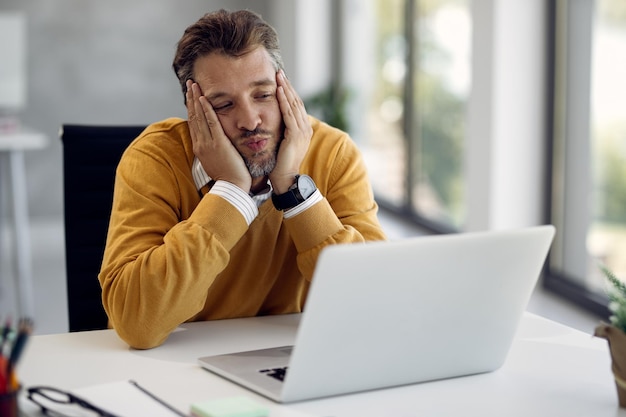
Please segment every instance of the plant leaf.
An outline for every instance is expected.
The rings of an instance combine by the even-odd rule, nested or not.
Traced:
[[[607,279],[612,285],[615,290],[619,293],[622,298],[626,298],[626,284],[614,275],[613,272],[604,265],[600,263],[599,267]]]

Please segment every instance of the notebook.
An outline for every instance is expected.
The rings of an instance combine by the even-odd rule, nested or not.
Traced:
[[[285,403],[495,371],[504,363],[520,320],[545,262],[555,231],[554,226],[546,225],[514,230],[465,233],[407,238],[395,241],[332,245],[320,253],[294,345],[248,352],[241,352],[198,358],[202,367],[275,401]]]

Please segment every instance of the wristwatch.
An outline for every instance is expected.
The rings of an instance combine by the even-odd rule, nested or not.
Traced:
[[[285,211],[294,207],[308,199],[317,189],[316,185],[312,178],[307,175],[296,175],[295,183],[288,189],[288,191],[280,195],[272,194],[272,201],[276,209]]]

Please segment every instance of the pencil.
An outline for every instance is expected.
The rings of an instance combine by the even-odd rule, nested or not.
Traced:
[[[20,359],[28,338],[32,332],[32,325],[30,319],[22,319],[20,323],[16,339],[11,350],[9,358],[9,366],[14,367]]]
[[[0,335],[0,393],[5,393],[10,392],[19,388],[19,382],[15,370],[18,362],[23,352],[28,338],[32,332],[32,320],[24,318],[19,321],[18,330],[12,329],[11,320],[8,319]]]

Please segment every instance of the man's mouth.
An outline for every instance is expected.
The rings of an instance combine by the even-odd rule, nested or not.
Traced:
[[[255,153],[261,152],[266,146],[268,141],[268,139],[264,138],[260,138],[258,139],[248,140],[245,144],[246,148],[247,147]]]

